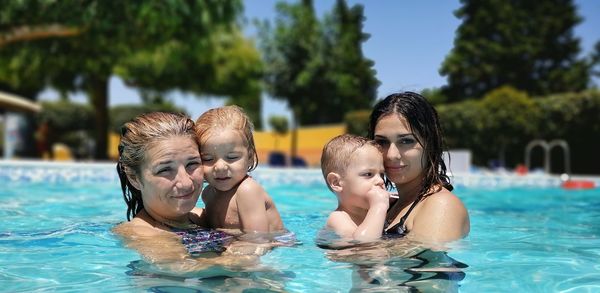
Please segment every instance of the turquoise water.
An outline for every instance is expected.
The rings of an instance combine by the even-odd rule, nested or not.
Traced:
[[[0,167],[0,292],[56,291],[67,292],[97,291],[158,292],[222,292],[230,291],[313,292],[386,291],[397,292],[428,291],[491,292],[591,292],[600,291],[600,190],[568,191],[557,187],[537,188],[504,186],[500,188],[457,186],[455,192],[465,203],[471,215],[471,234],[465,239],[452,244],[446,253],[428,251],[411,258],[391,255],[384,259],[377,255],[382,249],[365,248],[356,252],[358,256],[344,257],[317,247],[314,242],[317,232],[323,225],[328,214],[336,205],[336,199],[321,182],[318,169],[299,172],[278,171],[255,175],[273,197],[288,229],[294,232],[301,244],[291,247],[279,247],[262,257],[260,269],[233,271],[217,268],[212,269],[213,278],[200,278],[206,274],[179,276],[158,271],[142,261],[136,252],[128,249],[110,232],[110,228],[125,219],[125,207],[116,178],[104,174],[112,174],[112,166],[102,167],[100,171],[71,173],[67,176],[49,176],[53,171],[35,169],[2,171]],[[42,175],[24,176],[33,172]]]

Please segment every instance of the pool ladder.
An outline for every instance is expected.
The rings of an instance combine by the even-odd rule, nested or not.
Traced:
[[[537,146],[541,146],[544,151],[544,169],[545,173],[550,174],[550,164],[551,150],[555,147],[562,147],[564,154],[564,160],[565,172],[569,177],[571,173],[570,164],[570,152],[568,143],[564,140],[556,139],[549,142],[545,140],[540,139],[536,139],[528,143],[525,150],[525,164],[528,170],[530,170],[530,154],[531,150]]]

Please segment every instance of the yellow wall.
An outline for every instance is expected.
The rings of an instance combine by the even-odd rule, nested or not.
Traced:
[[[120,135],[116,133],[112,132],[110,134],[109,132],[108,143],[108,156],[109,158],[114,160],[118,160],[118,145],[120,141]]]
[[[297,155],[304,159],[309,166],[319,166],[322,149],[325,144],[332,138],[338,135],[345,133],[346,129],[344,124],[329,125],[310,127],[303,127],[298,130],[298,138]],[[272,132],[255,132],[254,137],[260,163],[267,163],[269,152],[276,151],[282,152],[288,156],[290,155],[291,147],[291,130],[284,135],[279,135]]]
[[[306,161],[309,166],[320,166],[320,158],[323,146],[332,138],[338,135],[345,133],[346,129],[344,124],[329,125],[310,127],[303,127],[298,130],[298,155]],[[291,131],[284,135],[278,135],[272,132],[264,132],[258,131],[254,133],[255,143],[260,163],[264,164],[268,163],[268,156],[270,152],[275,151],[281,152],[289,156],[291,149]],[[118,159],[118,151],[119,135],[112,132],[109,136],[108,150],[109,158],[114,160]]]

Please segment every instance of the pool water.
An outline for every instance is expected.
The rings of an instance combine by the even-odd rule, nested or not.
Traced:
[[[262,257],[260,269],[231,271],[223,268],[212,268],[210,272],[180,275],[161,272],[144,262],[136,252],[126,248],[109,230],[124,219],[126,210],[112,164],[91,167],[73,164],[68,166],[20,167],[0,166],[0,291],[13,292],[48,291],[75,292],[87,291],[166,292],[344,292],[365,290],[399,292],[427,291],[492,292],[600,292],[600,190],[566,191],[558,187],[501,186],[457,184],[455,192],[466,204],[471,218],[471,233],[467,238],[453,243],[446,253],[427,251],[413,257],[379,256],[380,249],[355,250],[357,256],[321,249],[315,245],[315,239],[329,212],[336,207],[336,199],[322,182],[319,170],[270,170],[260,167],[253,175],[273,197],[287,228],[295,233],[300,244],[290,247],[278,247]]]

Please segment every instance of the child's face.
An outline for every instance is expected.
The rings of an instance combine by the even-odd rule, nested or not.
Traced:
[[[384,187],[384,182],[382,177],[384,173],[383,158],[381,153],[376,147],[369,145],[365,145],[355,151],[347,168],[341,179],[340,183],[342,187],[341,200],[352,201],[348,203],[363,208],[369,208],[368,200],[366,196],[370,189],[375,186]]]
[[[205,179],[216,189],[222,191],[226,191],[233,188],[245,178],[250,163],[248,149],[240,131],[224,129],[224,130],[214,131],[208,134],[207,138],[201,141],[201,155]]]

